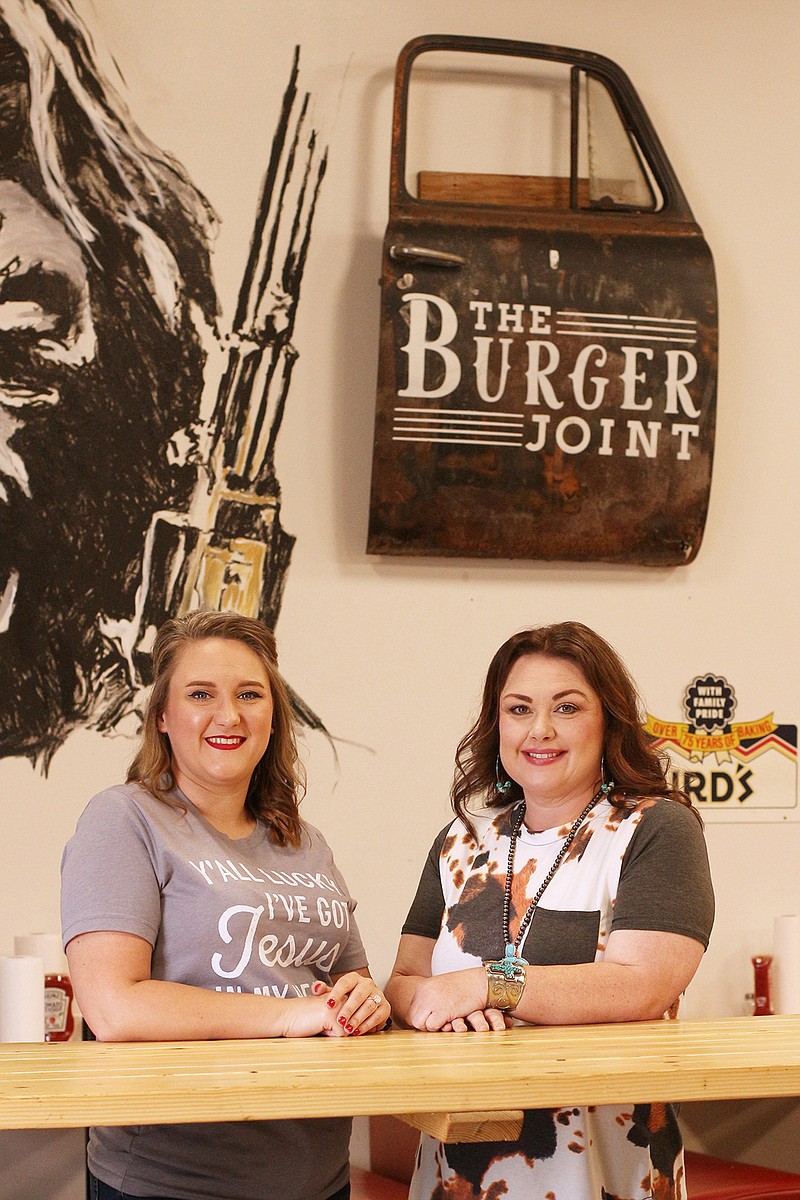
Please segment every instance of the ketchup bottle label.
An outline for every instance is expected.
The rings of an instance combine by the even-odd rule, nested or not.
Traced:
[[[71,1009],[72,989],[65,977],[60,977],[58,983],[47,978],[44,995],[45,1041],[57,1041],[68,1040],[74,1030],[74,1022]]]

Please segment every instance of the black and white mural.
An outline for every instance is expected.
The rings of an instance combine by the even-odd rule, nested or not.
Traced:
[[[276,623],[293,540],[282,528],[274,453],[296,357],[292,335],[315,209],[327,162],[299,78],[299,49],[289,73],[271,144],[252,148],[264,160],[264,175],[235,313],[221,312],[211,270],[217,216],[179,162],[140,130],[121,93],[98,66],[90,33],[68,0],[0,0],[0,757],[26,756],[44,768],[72,728],[83,725],[108,732],[133,711],[148,680],[148,645],[162,619],[199,605],[244,611]],[[320,722],[298,697],[298,715],[317,729]]]

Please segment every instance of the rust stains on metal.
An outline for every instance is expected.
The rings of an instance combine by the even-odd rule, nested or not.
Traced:
[[[717,302],[712,257],[633,87],[616,65],[595,55],[521,43],[428,37],[409,44],[399,58],[396,84],[390,220],[384,243],[378,388],[368,549],[369,553],[621,562],[666,566],[690,562],[699,550],[708,505],[714,442],[717,360]],[[415,195],[406,186],[406,109],[412,63],[427,50],[498,54],[563,65],[573,108],[568,176],[517,176],[421,171]],[[577,131],[593,85],[610,95],[623,137],[635,148],[629,180],[584,177]]]

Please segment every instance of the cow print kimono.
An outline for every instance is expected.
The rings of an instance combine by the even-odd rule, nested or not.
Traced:
[[[622,810],[603,800],[591,812],[545,892],[518,953],[536,966],[602,961],[610,932],[615,929],[664,931],[688,936],[707,946],[713,920],[714,902],[702,826],[686,806],[664,799],[646,799]],[[409,1200],[614,1200],[685,1200],[682,1142],[673,1107],[664,1103],[528,1111],[518,1142],[443,1144],[423,1134]],[[473,967],[503,956],[502,906],[511,830],[516,808],[476,816],[477,845],[458,818],[438,835],[429,855],[403,932],[434,939],[432,974]],[[511,904],[511,934],[513,939],[529,903],[548,872],[569,828],[564,826],[533,834],[523,824],[517,841]]]

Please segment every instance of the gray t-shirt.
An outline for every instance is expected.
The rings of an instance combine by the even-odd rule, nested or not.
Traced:
[[[290,997],[307,995],[315,980],[366,966],[366,956],[353,915],[355,905],[320,832],[305,824],[300,848],[276,846],[262,822],[248,838],[232,840],[214,828],[179,790],[169,794],[174,805],[156,799],[136,784],[110,788],[91,799],[62,858],[62,925],[64,945],[79,934],[108,929],[138,935],[153,945],[151,977],[212,989]],[[350,1121],[338,1118],[271,1122],[244,1122],[100,1128],[90,1131],[89,1166],[99,1179],[134,1196],[168,1196],[180,1200],[325,1200],[346,1183]]]

